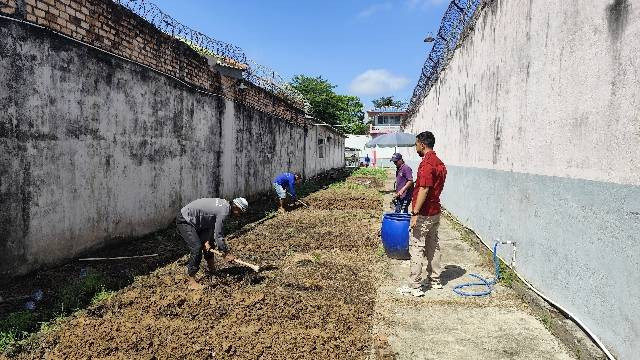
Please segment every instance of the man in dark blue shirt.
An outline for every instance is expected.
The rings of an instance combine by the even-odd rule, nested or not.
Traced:
[[[278,211],[283,212],[284,210],[284,202],[286,198],[288,192],[291,199],[291,203],[294,203],[296,200],[296,195],[295,184],[302,181],[300,174],[296,173],[290,173],[286,172],[280,174],[274,179],[273,186],[274,190],[275,190],[279,200],[278,207]]]

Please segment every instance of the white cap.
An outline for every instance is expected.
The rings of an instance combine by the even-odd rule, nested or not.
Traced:
[[[244,198],[236,198],[233,200],[233,204],[239,208],[242,212],[246,212],[248,208],[248,203],[246,199]]]

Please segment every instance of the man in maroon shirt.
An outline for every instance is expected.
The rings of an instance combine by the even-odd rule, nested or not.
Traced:
[[[433,150],[435,143],[435,137],[431,132],[425,131],[416,136],[416,151],[422,158],[418,170],[413,192],[410,228],[410,237],[409,250],[411,258],[411,270],[408,286],[398,290],[404,294],[411,294],[415,296],[423,296],[423,281],[428,279],[427,288],[442,289],[439,277],[441,272],[440,263],[440,249],[438,235],[441,208],[440,201],[440,195],[444,186],[447,171],[443,162],[438,158]],[[422,273],[424,264],[426,267],[427,278],[423,280]]]

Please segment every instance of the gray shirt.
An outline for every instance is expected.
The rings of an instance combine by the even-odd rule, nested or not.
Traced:
[[[181,209],[181,213],[184,219],[194,226],[196,230],[208,234],[202,241],[208,241],[212,229],[214,241],[220,246],[220,242],[224,243],[224,239],[222,234],[223,222],[229,214],[230,210],[230,205],[227,200],[216,198],[202,198],[193,201]]]

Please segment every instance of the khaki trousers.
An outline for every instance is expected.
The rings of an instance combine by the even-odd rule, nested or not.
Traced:
[[[440,222],[440,214],[432,216],[418,216],[415,227],[410,233],[409,248],[410,258],[410,269],[409,286],[416,288],[420,286],[422,281],[425,280],[422,276],[424,266],[429,280],[438,280],[441,272],[440,263],[441,255],[438,234],[438,230]]]

